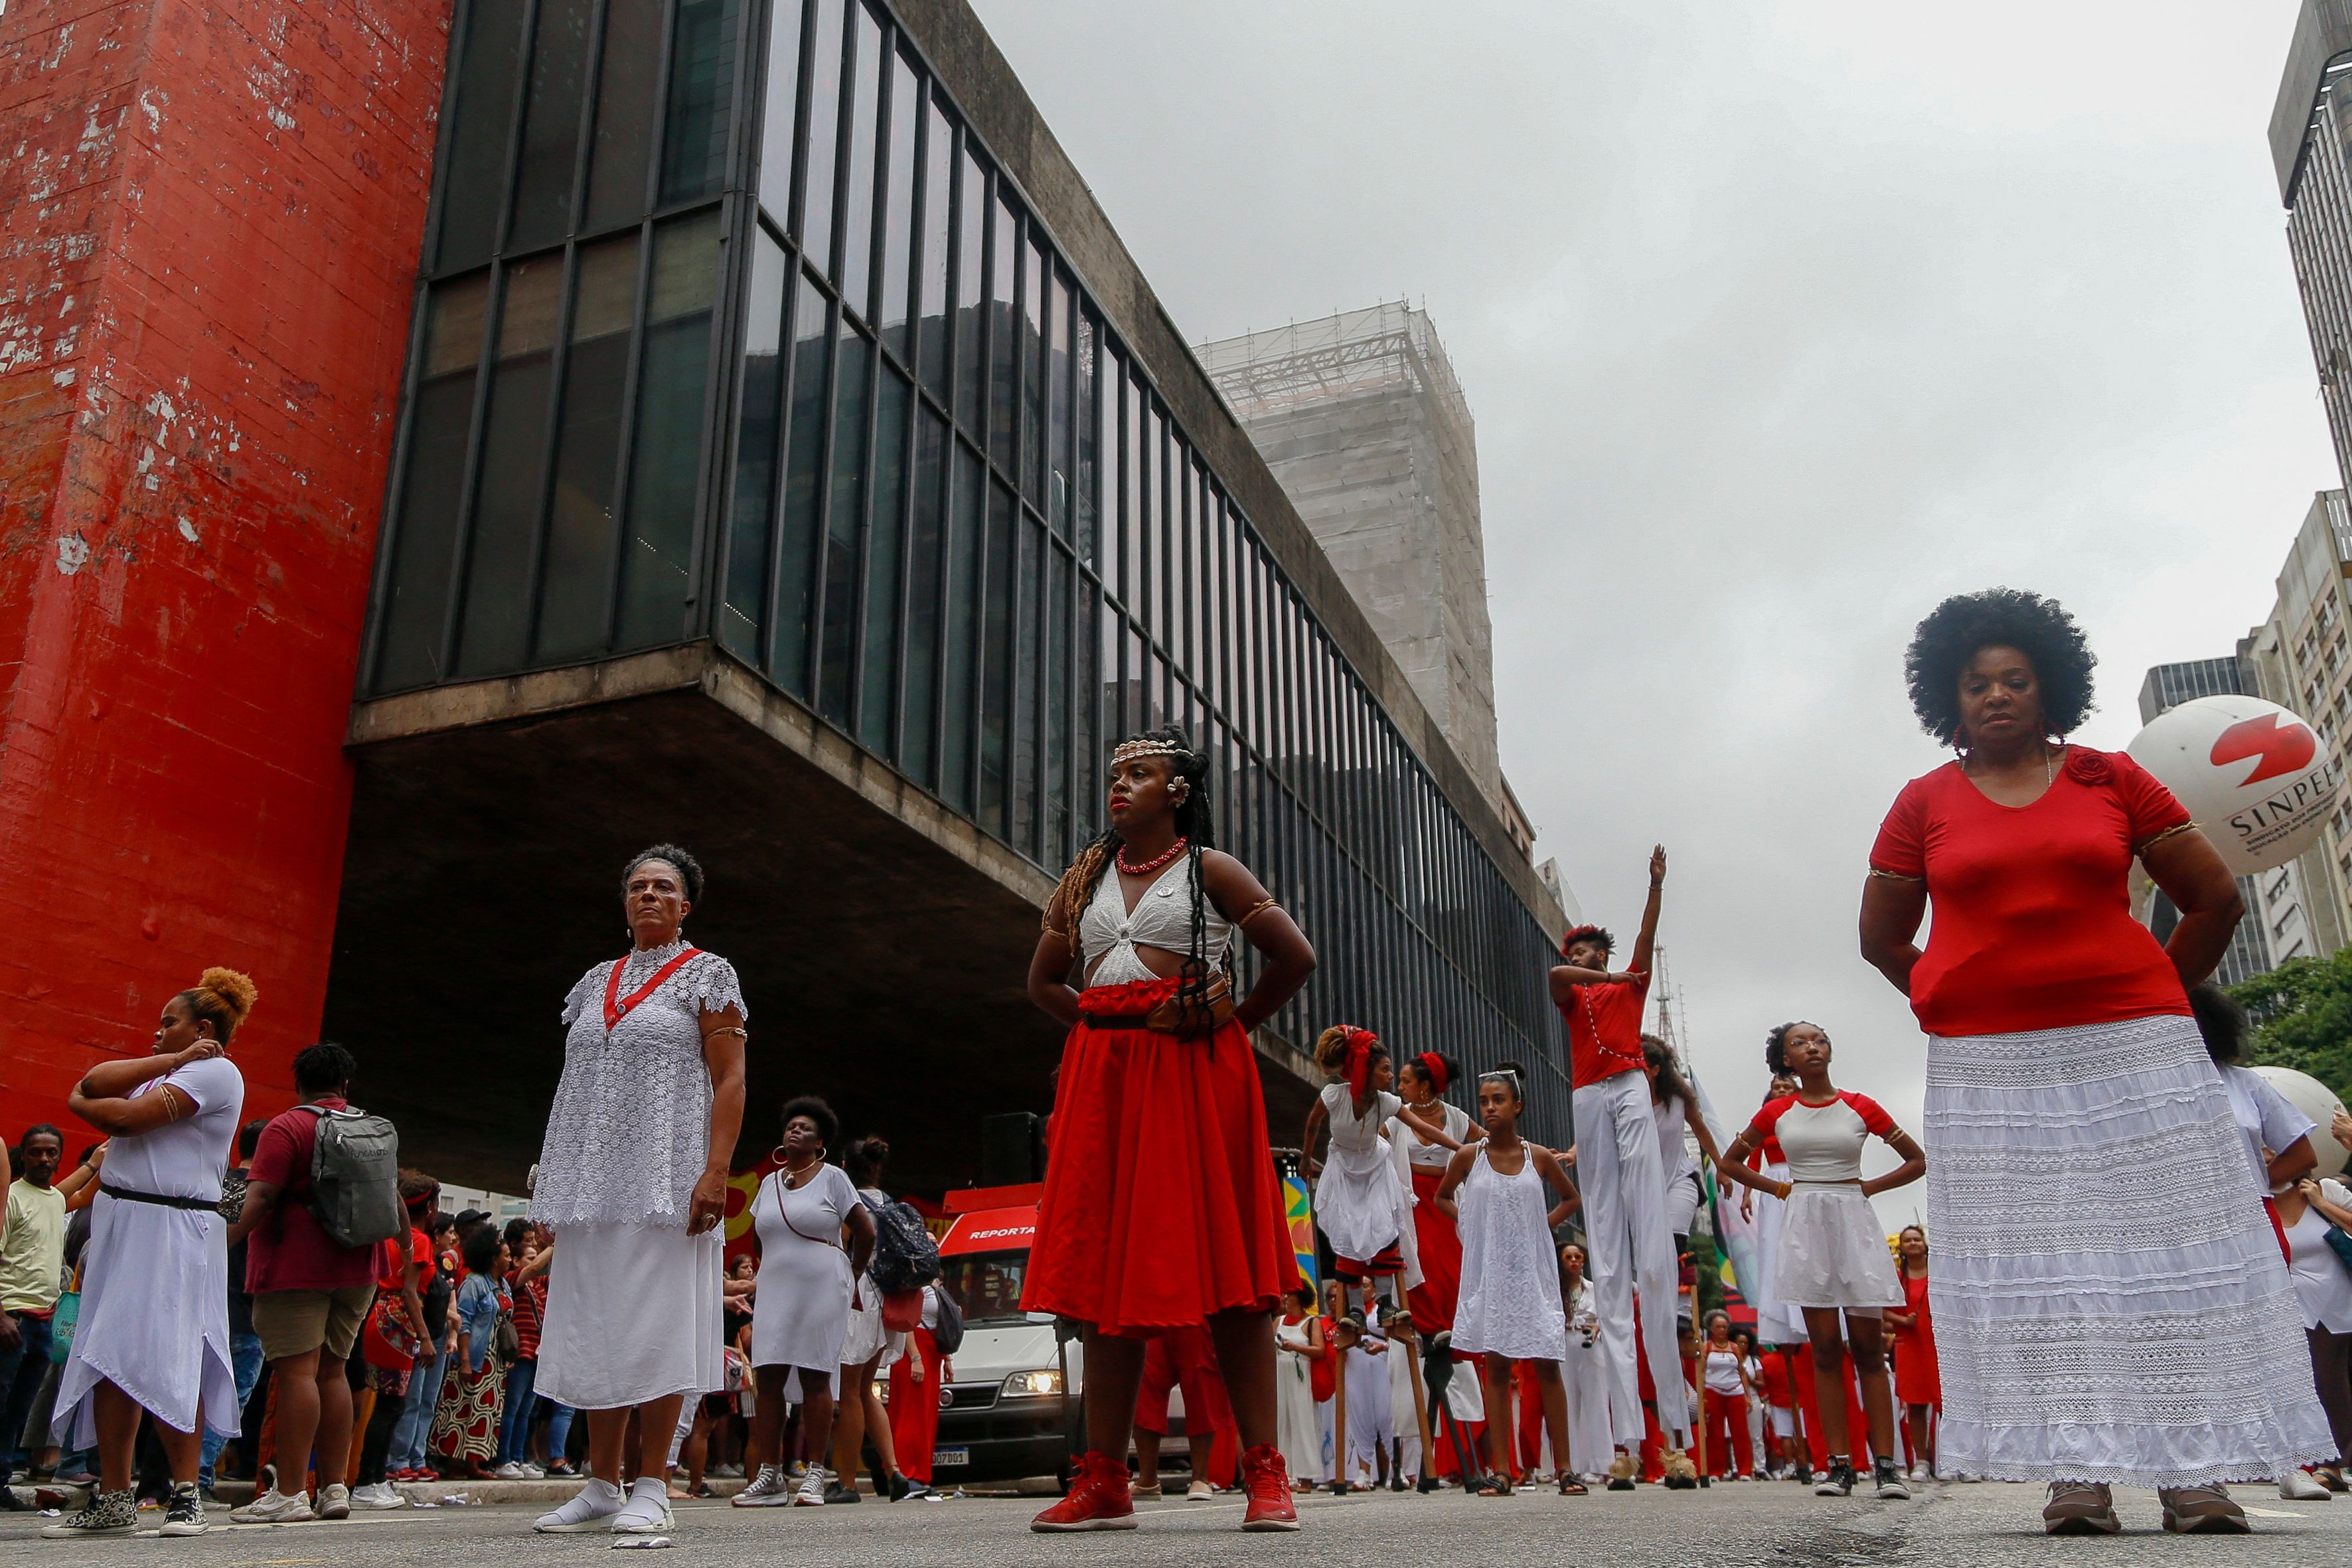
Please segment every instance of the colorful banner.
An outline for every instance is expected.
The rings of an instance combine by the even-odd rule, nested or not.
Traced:
[[[1286,1224],[1300,1273],[1310,1288],[1318,1285],[1316,1237],[1312,1215],[1311,1196],[1305,1178],[1295,1171],[1285,1168],[1282,1173]]]

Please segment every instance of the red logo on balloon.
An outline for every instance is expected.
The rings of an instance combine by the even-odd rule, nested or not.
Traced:
[[[2253,717],[2232,724],[2217,738],[2209,759],[2216,766],[2257,756],[2263,760],[2240,784],[2250,784],[2296,772],[2309,763],[2316,753],[2316,739],[2308,728],[2278,712]]]

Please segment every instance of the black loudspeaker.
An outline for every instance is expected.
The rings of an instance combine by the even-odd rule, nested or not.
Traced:
[[[993,1187],[1042,1182],[1045,1170],[1045,1119],[1032,1112],[1014,1112],[984,1117],[981,1121],[982,1151],[980,1185]]]

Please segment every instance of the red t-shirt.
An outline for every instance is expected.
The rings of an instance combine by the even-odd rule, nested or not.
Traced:
[[[417,1277],[420,1298],[433,1273],[433,1255],[429,1239],[423,1231],[411,1227],[404,1254],[398,1237],[388,1238],[378,1246],[380,1253],[376,1280],[380,1289],[397,1294],[406,1286],[409,1268],[421,1268]]]
[[[1571,1037],[1571,1088],[1581,1088],[1644,1066],[1640,1035],[1648,984],[1647,976],[1631,983],[1573,986],[1570,1001],[1559,1006]]]
[[[273,1119],[260,1133],[247,1175],[250,1182],[275,1184],[280,1193],[271,1213],[248,1237],[246,1289],[249,1292],[330,1289],[368,1285],[374,1280],[380,1250],[375,1247],[345,1247],[333,1241],[308,1209],[318,1117],[299,1106]],[[327,1110],[345,1109],[346,1100],[326,1096],[313,1103]]]
[[[1933,913],[1927,944],[1911,976],[1911,1000],[1923,1030],[1948,1037],[2026,1032],[2190,1012],[2178,973],[2148,929],[2131,918],[2126,882],[2136,851],[2158,835],[2190,819],[2174,795],[2127,755],[2074,746],[2046,792],[2032,805],[2013,808],[1996,804],[1951,763],[1906,784],[1885,818],[1869,860],[1874,868],[1926,881]]]
[[[1793,1403],[1792,1389],[1785,1358],[1781,1353],[1775,1352],[1758,1358],[1762,1367],[1762,1384],[1767,1404],[1776,1408],[1791,1409]]]

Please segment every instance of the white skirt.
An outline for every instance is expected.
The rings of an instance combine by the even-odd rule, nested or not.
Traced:
[[[242,1419],[229,1346],[226,1223],[217,1214],[117,1199],[101,1194],[93,1207],[75,1332],[56,1395],[53,1430],[68,1450],[91,1447],[96,1441],[92,1392],[101,1379],[116,1384],[155,1418],[178,1432],[194,1432],[199,1416],[210,1431],[234,1436]]]
[[[1944,1468],[2002,1480],[2072,1480],[2170,1488],[2259,1480],[2333,1458],[2336,1448],[2315,1390],[2299,1306],[2252,1181],[2226,1092],[2191,1018],[2171,1016],[2010,1035],[1930,1038],[1924,1124],[1934,1310],[1943,1400],[1937,1458]]]
[[[1401,1247],[1411,1228],[1410,1191],[1401,1181],[1384,1142],[1375,1151],[1360,1153],[1332,1148],[1314,1190],[1314,1217],[1337,1256],[1367,1264],[1391,1247]]]
[[[698,1394],[723,1388],[722,1309],[723,1226],[693,1236],[681,1226],[653,1224],[590,1223],[558,1226],[535,1385],[550,1400],[583,1410],[625,1408],[675,1394]]]
[[[1870,1203],[1856,1185],[1801,1183],[1796,1184],[1780,1219],[1771,1289],[1776,1301],[1786,1308],[1834,1308],[1875,1314],[1888,1307],[1900,1307],[1906,1300],[1881,1226]]]
[[[862,1304],[849,1310],[839,1365],[858,1366],[879,1355],[876,1369],[877,1373],[894,1363],[904,1353],[906,1333],[886,1330],[881,1310],[882,1294],[869,1274],[858,1283],[857,1300]]]

